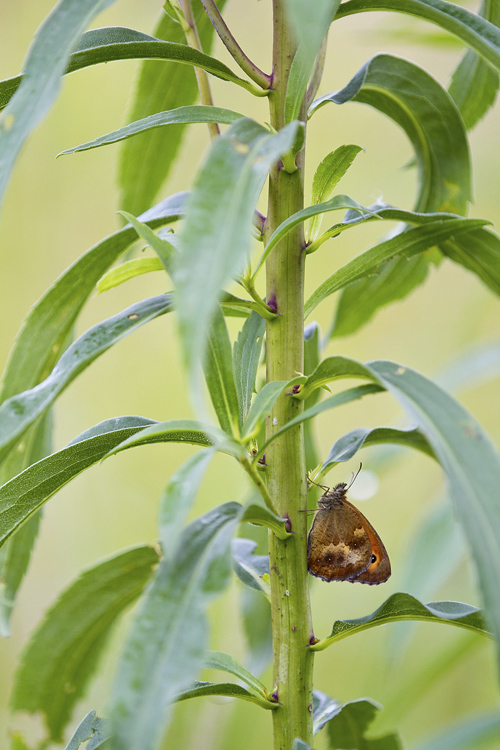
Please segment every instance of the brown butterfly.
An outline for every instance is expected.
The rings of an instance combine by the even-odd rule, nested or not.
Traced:
[[[346,493],[355,478],[354,476],[348,488],[346,483],[337,484],[333,489],[319,485],[326,490],[318,501],[318,508],[315,512],[315,517],[308,536],[308,569],[311,574],[326,581],[345,581],[376,585],[387,581],[391,574],[391,566],[387,552],[377,532],[361,512],[346,499]]]

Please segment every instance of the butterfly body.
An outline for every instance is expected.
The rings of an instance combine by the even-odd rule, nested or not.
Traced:
[[[318,501],[318,508],[308,536],[308,569],[311,574],[326,581],[342,581],[357,582],[373,585],[385,582],[391,576],[391,567],[387,552],[377,532],[361,512],[346,499],[347,484],[343,483],[337,485],[331,490],[327,490]]]

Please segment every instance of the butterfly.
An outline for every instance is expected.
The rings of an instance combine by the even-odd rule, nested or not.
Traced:
[[[308,569],[311,574],[326,581],[345,581],[376,585],[387,581],[391,574],[391,566],[387,552],[378,534],[363,514],[347,500],[346,493],[355,478],[354,476],[349,486],[345,483],[338,483],[333,489],[322,487],[325,491],[318,501],[318,508],[308,536]]]

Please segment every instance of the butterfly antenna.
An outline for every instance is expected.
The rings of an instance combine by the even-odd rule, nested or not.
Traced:
[[[353,472],[350,483],[346,489],[346,493],[348,491],[353,484],[360,472],[362,468],[362,464],[361,461],[358,469],[355,474],[354,472]]]
[[[330,487],[316,483],[315,481],[311,479],[309,475],[308,474],[307,479],[308,483],[312,484],[324,490],[324,491],[328,491],[330,488]]]

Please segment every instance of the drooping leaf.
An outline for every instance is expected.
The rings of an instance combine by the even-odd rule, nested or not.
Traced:
[[[254,311],[250,316],[241,329],[233,347],[233,362],[234,376],[240,409],[240,419],[243,424],[248,413],[255,388],[256,376],[261,354],[265,328],[265,320]]]
[[[202,664],[208,640],[208,625],[205,612],[208,605],[227,585],[231,569],[229,544],[241,507],[236,503],[225,503],[190,523],[181,536],[174,557],[161,562],[153,582],[142,601],[128,635],[119,661],[111,694],[110,715],[113,747],[117,750],[150,750],[158,744],[167,724],[170,705],[180,693],[190,688]]]
[[[151,547],[142,546],[123,553],[89,570],[67,589],[49,611],[31,639],[22,657],[15,681],[12,701],[14,709],[42,713],[52,740],[61,742],[62,734],[77,701],[82,697],[96,666],[112,627],[121,613],[139,596],[152,574],[153,567],[158,563],[158,555]]]
[[[192,374],[204,350],[206,332],[217,305],[223,285],[235,275],[241,272],[250,249],[250,236],[255,205],[269,171],[273,164],[291,149],[299,131],[299,123],[293,123],[274,135],[251,119],[244,118],[230,126],[220,138],[215,139],[205,163],[198,175],[187,209],[182,236],[182,248],[174,275],[177,293],[177,308],[185,360]]]
[[[1,205],[10,175],[18,155],[27,138],[49,111],[58,94],[62,77],[71,54],[81,34],[97,14],[111,4],[114,0],[60,0],[38,29],[24,65],[24,73],[21,81],[16,86],[9,82],[5,82],[11,98],[5,110],[0,119],[0,203]]]
[[[338,19],[354,13],[373,10],[401,12],[416,16],[429,21],[454,34],[486,59],[496,68],[500,70],[500,31],[497,27],[475,14],[456,4],[442,0],[349,0],[343,3],[337,14]]]
[[[226,124],[230,124],[244,116],[240,114],[223,108],[203,105],[184,106],[173,110],[160,112],[143,119],[134,121],[128,125],[75,147],[60,152],[58,156],[84,151],[124,140],[134,135],[159,127],[176,124],[206,123],[215,122]]]
[[[208,334],[206,357],[203,364],[206,381],[214,409],[222,429],[231,436],[239,437],[241,425],[239,404],[233,370],[231,343],[223,313],[219,308],[214,314]]]
[[[109,738],[107,733],[106,722],[97,716],[95,711],[93,710],[85,716],[76,729],[68,744],[66,745],[65,750],[77,750],[83,742],[90,740],[92,741],[86,746],[86,750],[91,750],[100,747]]]
[[[468,49],[453,74],[449,88],[449,92],[459,109],[468,130],[472,129],[494,103],[499,87],[499,74],[475,51]],[[498,27],[500,23],[500,7],[497,2],[489,0],[483,0],[478,14]]]
[[[64,353],[49,376],[34,388],[10,397],[0,407],[0,429],[2,436],[0,443],[0,458],[4,457],[36,419],[48,408],[75,377],[98,357],[118,341],[139,326],[169,311],[172,306],[171,295],[161,295],[131,306],[122,312],[94,326],[74,342]]]
[[[396,593],[391,596],[372,614],[352,620],[338,620],[334,624],[330,635],[310,647],[314,651],[323,650],[338,641],[349,636],[367,629],[392,622],[396,622],[404,620],[416,620],[448,624],[472,630],[478,633],[489,634],[480,610],[473,606],[459,602],[450,601],[432,602],[424,605],[408,593]]]
[[[122,143],[119,166],[119,181],[121,192],[120,206],[136,216],[149,207],[153,202],[174,161],[187,126],[180,124],[165,129],[159,128]],[[194,69],[189,66],[167,61],[144,60],[141,64],[128,119],[129,123],[160,112],[195,103],[198,96],[198,87]],[[214,33],[214,29],[200,1],[193,0],[192,5],[195,21],[203,51],[210,54]],[[153,35],[162,40],[181,43],[185,42],[185,34],[180,23],[162,11]],[[226,0],[219,0],[218,6],[221,11]]]
[[[130,436],[142,430],[144,426],[154,424],[154,421],[139,417],[122,417],[114,419],[107,420],[81,434],[67,447],[34,464],[0,487],[0,547],[54,494],[72,479],[86,469],[99,461],[115,446]]]
[[[339,710],[330,720],[327,725],[330,748],[352,748],[356,750],[402,750],[402,745],[397,735],[393,734],[372,739],[365,736],[366,731],[375,718],[377,713],[381,710],[382,706],[369,699],[359,699],[341,705]]]
[[[356,145],[350,144],[338,147],[335,151],[329,153],[318,166],[314,175],[311,194],[311,203],[314,205],[326,202],[332,195],[333,191],[338,183],[347,171],[362,148]],[[308,223],[308,227],[307,236],[309,240],[313,240],[317,238],[321,221],[321,214],[312,217]]]

